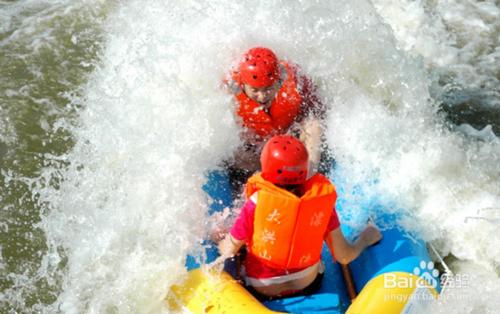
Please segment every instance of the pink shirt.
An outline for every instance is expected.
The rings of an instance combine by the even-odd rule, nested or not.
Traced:
[[[253,232],[253,225],[256,205],[253,201],[249,199],[244,204],[239,215],[229,233],[237,240],[244,241],[248,244],[252,238]],[[278,269],[272,268],[261,263],[259,259],[250,253],[248,253],[245,260],[245,267],[247,276],[258,278],[266,278],[284,275],[288,273],[292,273],[303,269]],[[332,209],[332,214],[328,223],[326,232],[325,233],[325,237],[332,231],[339,227],[340,225],[335,208]]]

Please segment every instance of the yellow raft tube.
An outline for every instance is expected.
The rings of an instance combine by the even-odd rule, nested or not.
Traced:
[[[284,313],[277,311],[270,310],[249,293],[245,288],[224,271],[203,271],[199,268],[189,272],[185,281],[180,285],[173,286],[167,298],[169,309],[174,312],[208,313]],[[422,278],[406,272],[391,272],[389,276],[382,274],[370,280],[348,308],[346,313],[403,313],[416,313],[422,310],[429,302],[421,302],[438,297],[436,289],[426,284],[422,284]],[[307,313],[328,313],[319,309]],[[330,313],[342,313],[343,310],[329,312]]]

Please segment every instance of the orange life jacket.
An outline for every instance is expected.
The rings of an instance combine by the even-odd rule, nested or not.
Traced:
[[[293,69],[286,63],[282,61],[280,64],[283,68],[282,75],[282,87],[278,92],[269,109],[269,113],[261,109],[261,105],[247,96],[240,88],[237,92],[235,96],[239,104],[237,114],[242,118],[244,126],[252,130],[258,135],[262,137],[266,137],[286,131],[292,124],[298,115],[301,108],[302,98],[297,89],[297,81]]]
[[[288,191],[278,187],[262,178],[260,174],[256,174],[248,180],[246,188],[246,195],[249,199],[254,193],[258,191],[254,222],[254,231],[251,241],[248,246],[251,253],[257,257],[265,264],[271,267],[286,269],[296,269],[305,268],[314,264],[319,261],[325,232],[336,201],[336,194],[334,185],[323,175],[317,174],[307,180],[304,187],[306,191],[300,198]]]

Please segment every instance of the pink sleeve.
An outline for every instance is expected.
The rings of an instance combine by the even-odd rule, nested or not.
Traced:
[[[253,233],[253,223],[256,205],[253,201],[247,200],[241,209],[240,213],[230,231],[230,233],[236,240],[249,241]]]
[[[327,228],[327,233],[328,233],[336,229],[340,226],[340,223],[335,208],[333,208]]]

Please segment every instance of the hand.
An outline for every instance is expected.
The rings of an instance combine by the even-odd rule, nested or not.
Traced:
[[[382,239],[382,236],[378,228],[371,224],[368,224],[363,231],[360,236],[360,237],[364,242],[367,246],[373,245],[374,244]]]
[[[209,233],[208,238],[213,242],[218,243],[228,234],[228,230],[227,227],[223,226],[216,226],[216,227],[212,229]]]
[[[220,271],[222,271],[224,267],[224,263],[226,259],[226,256],[220,256],[217,258],[212,262],[208,264],[204,264],[200,267],[204,270],[208,270],[213,269]]]
[[[226,235],[229,231],[229,226],[227,226],[227,222],[231,214],[232,209],[225,207],[223,211],[217,212],[213,214],[209,217],[208,232],[208,238],[215,243],[219,243]]]

